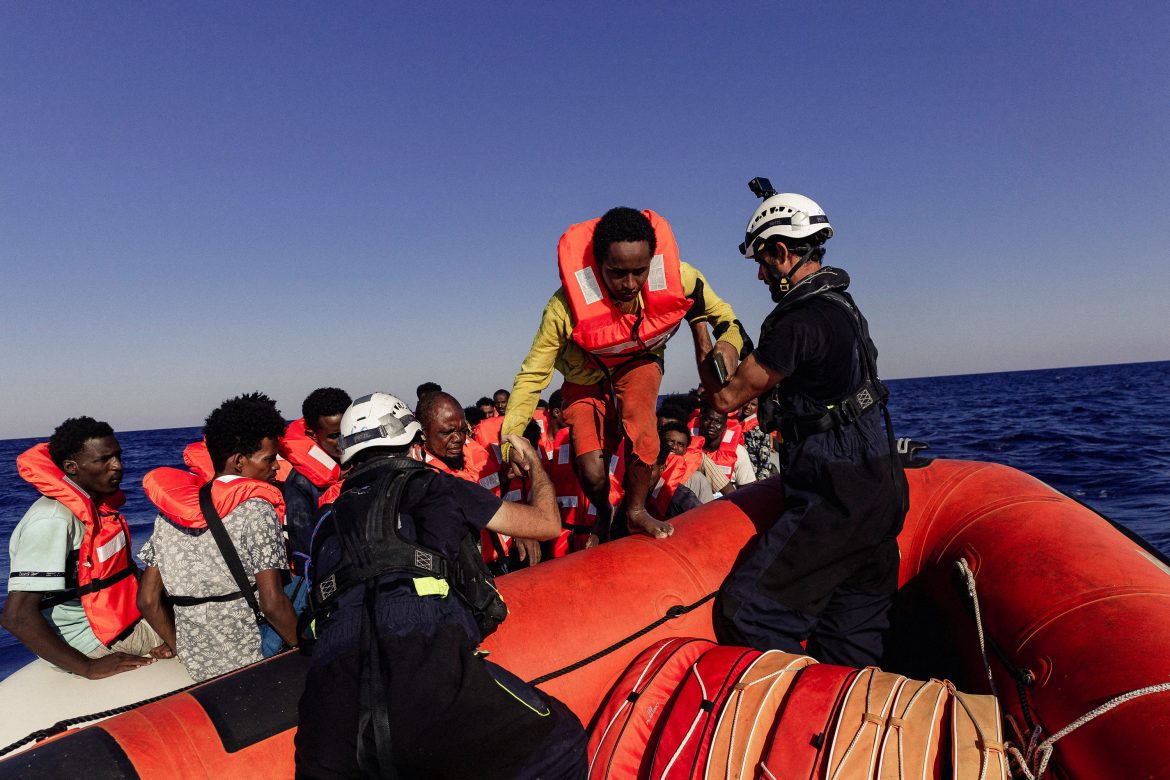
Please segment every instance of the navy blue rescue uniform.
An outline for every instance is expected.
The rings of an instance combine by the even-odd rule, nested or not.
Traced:
[[[876,376],[876,350],[869,339],[867,324],[845,291],[849,277],[839,269],[825,267],[795,285],[764,323],[755,356],[760,363],[785,377],[761,406],[761,423],[781,430],[784,513],[752,541],[722,587],[717,604],[720,639],[757,648],[800,653],[800,640],[809,639],[807,651],[822,662],[853,666],[876,664],[881,657],[891,598],[896,589],[899,558],[896,536],[901,529],[908,497],[901,465],[891,453],[892,432],[883,424],[884,390]]]
[[[562,704],[474,653],[482,637],[474,615],[452,586],[449,595],[418,595],[434,587],[415,586],[415,576],[401,573],[379,577],[373,610],[383,683],[380,693],[387,701],[394,767],[364,774],[403,778],[584,778],[586,734],[577,717]],[[299,709],[300,723],[295,742],[297,778],[362,777],[357,751],[375,754],[370,727],[359,737],[362,667],[363,586],[342,592],[328,617],[318,623],[312,663]],[[462,538],[470,532],[477,536],[501,505],[500,499],[475,484],[427,469],[407,481],[401,498],[399,536],[455,562]],[[367,491],[387,473],[387,459],[377,459],[354,470],[318,534],[326,531],[326,542],[315,545],[311,576],[315,587],[336,571],[342,558],[342,543],[327,536],[328,523],[366,522],[368,504],[346,498]],[[364,509],[357,517],[350,506]]]
[[[319,503],[321,491],[306,477],[294,468],[290,471],[285,480],[282,489],[285,505],[285,526],[292,552],[294,569],[299,573],[303,573],[304,564],[308,557],[312,533],[320,516]]]

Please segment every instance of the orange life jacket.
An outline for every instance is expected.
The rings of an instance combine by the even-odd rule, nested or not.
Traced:
[[[658,484],[653,488],[646,506],[660,519],[665,520],[668,508],[678,487],[687,481],[700,467],[702,460],[702,451],[689,448],[683,455],[669,454],[663,466]]]
[[[631,355],[659,348],[673,335],[691,305],[683,286],[678,248],[670,225],[653,211],[644,210],[656,234],[656,253],[651,261],[650,272],[641,293],[641,310],[633,313],[622,312],[613,302],[601,276],[593,254],[593,232],[600,218],[572,225],[562,236],[558,245],[558,262],[561,281],[568,300],[574,324],[571,338],[583,349],[607,365],[618,365]]]
[[[498,446],[501,438],[501,431],[504,420],[504,416],[498,416],[486,418],[476,425],[473,438],[477,443],[486,448],[494,444]]]
[[[169,519],[186,528],[199,529],[207,527],[199,502],[199,489],[208,481],[198,474],[170,467],[161,467],[148,472],[143,479],[143,488],[150,501]],[[273,484],[259,480],[241,477],[225,476],[215,480],[212,489],[212,499],[217,512],[224,517],[245,501],[252,498],[260,498],[273,505],[283,523],[285,506],[281,491]]]
[[[729,478],[732,476],[737,457],[737,450],[743,439],[742,434],[739,430],[733,431],[729,427],[724,433],[718,448],[713,452],[706,452],[702,450],[705,440],[703,436],[696,436],[692,440],[689,450],[697,450],[709,456],[722,473]]]
[[[741,433],[745,433],[759,426],[758,416],[756,413],[742,420],[740,427]]]
[[[78,563],[76,575],[78,597],[95,637],[107,647],[125,636],[141,617],[136,602],[138,588],[137,569],[131,557],[129,528],[125,519],[117,509],[126,499],[121,491],[96,501],[68,479],[50,458],[47,443],[40,443],[23,453],[16,459],[19,475],[46,497],[58,500],[83,523],[85,529],[78,552]]]
[[[201,440],[188,444],[185,448],[183,454],[184,463],[194,472],[202,477],[204,482],[209,481],[214,475],[214,467],[205,442]],[[281,481],[286,479],[292,468],[292,464],[288,460],[278,457],[276,480]]]
[[[341,471],[340,465],[329,455],[308,435],[304,419],[300,418],[288,424],[282,437],[278,439],[278,454],[289,462],[293,468],[304,476],[318,489],[326,489],[338,481]]]

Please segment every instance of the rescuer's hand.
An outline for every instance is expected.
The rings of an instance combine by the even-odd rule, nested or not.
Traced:
[[[510,445],[507,449],[507,460],[519,473],[526,477],[530,476],[533,470],[541,467],[538,453],[528,440],[515,434],[509,434],[504,437],[506,444]]]

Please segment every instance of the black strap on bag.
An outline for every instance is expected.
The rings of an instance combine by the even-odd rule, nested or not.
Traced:
[[[214,505],[211,494],[214,480],[203,485],[199,491],[199,502],[201,512],[227,566],[238,586],[239,592],[253,611],[258,627],[268,624],[262,613],[254,592],[254,587],[249,581],[237,551]],[[237,594],[229,594],[234,598],[238,598]]]

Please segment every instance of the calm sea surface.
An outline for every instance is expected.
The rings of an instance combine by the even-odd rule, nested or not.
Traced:
[[[929,442],[931,456],[999,462],[1024,470],[1140,534],[1170,556],[1170,426],[1160,403],[1170,379],[1170,361],[1164,362],[890,381],[891,410],[897,434]],[[155,513],[140,488],[143,473],[162,465],[180,466],[183,446],[201,437],[198,427],[118,433],[125,455],[125,476],[122,486],[128,500],[122,509],[130,523],[135,551],[149,536]],[[9,569],[8,542],[13,528],[38,494],[16,475],[15,457],[38,440],[0,440],[0,575],[6,580]],[[9,634],[0,630],[0,679],[31,660],[32,656]]]

